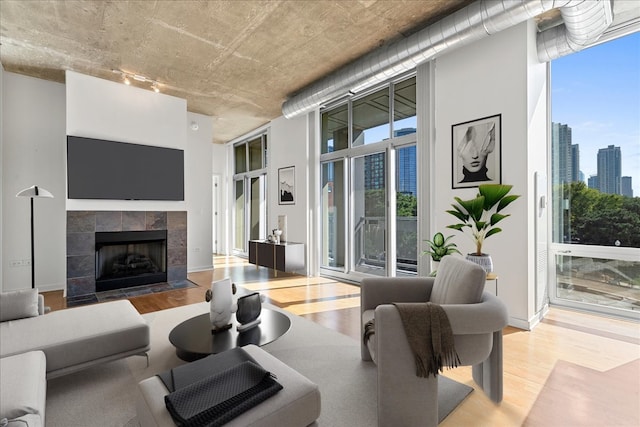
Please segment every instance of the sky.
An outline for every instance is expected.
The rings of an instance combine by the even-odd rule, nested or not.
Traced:
[[[572,144],[579,144],[580,156],[580,168],[587,180],[589,176],[597,174],[597,153],[599,148],[605,148],[609,145],[620,146],[622,156],[622,176],[631,176],[634,197],[640,197],[640,31],[633,34],[583,50],[552,61],[551,66],[551,96],[552,122],[567,124],[572,130]]]

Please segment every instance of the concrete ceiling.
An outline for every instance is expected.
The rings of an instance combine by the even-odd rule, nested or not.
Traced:
[[[281,115],[281,105],[288,97],[314,81],[377,48],[406,36],[469,4],[472,0],[304,0],[236,1],[86,1],[0,0],[0,60],[6,71],[64,83],[65,69],[109,80],[122,81],[122,76],[112,71],[119,70],[157,80],[163,93],[186,99],[189,111],[213,116],[214,142],[222,143],[244,134]],[[132,80],[134,85],[149,88],[149,84]]]

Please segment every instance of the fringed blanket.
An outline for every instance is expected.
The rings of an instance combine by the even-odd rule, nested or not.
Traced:
[[[446,313],[440,305],[429,302],[425,303],[394,303],[400,314],[411,349],[414,353],[416,365],[416,376],[428,378],[431,374],[435,376],[442,371],[444,366],[451,368],[457,367],[460,363],[454,344],[453,333]]]
[[[440,305],[429,302],[425,303],[394,303],[399,312],[411,348],[415,358],[417,376],[426,378],[433,374],[434,376],[443,371],[444,366],[451,368],[457,367],[460,363],[454,344],[453,333],[446,313]],[[364,325],[364,342],[366,343],[371,335],[375,333],[375,318]]]

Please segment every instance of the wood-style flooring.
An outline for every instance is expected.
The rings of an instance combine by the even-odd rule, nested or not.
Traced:
[[[555,308],[551,308],[544,320],[532,332],[506,327],[504,341],[504,401],[499,405],[494,404],[479,389],[470,394],[461,407],[444,420],[441,426],[525,426],[530,427],[621,426],[640,427],[640,326],[636,323]],[[278,273],[251,265],[237,257],[215,256],[213,270],[191,273],[188,277],[197,287],[129,298],[141,314],[203,301],[205,292],[212,280],[227,277],[248,291],[258,291],[266,296],[270,303],[356,339],[360,340],[359,299],[359,287],[330,279]],[[445,375],[457,381],[473,385],[470,367],[462,367],[445,371]],[[62,292],[47,292],[44,302],[54,310],[66,308]]]

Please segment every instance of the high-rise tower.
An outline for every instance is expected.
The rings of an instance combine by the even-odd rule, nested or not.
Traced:
[[[552,184],[558,184],[569,183],[573,181],[572,142],[571,129],[567,124],[552,123]]]
[[[620,147],[615,147],[614,145],[610,145],[606,148],[598,149],[597,160],[597,169],[599,189],[602,193],[621,194],[621,152]]]
[[[621,194],[628,197],[633,197],[632,178],[631,176],[623,176],[621,179]]]

